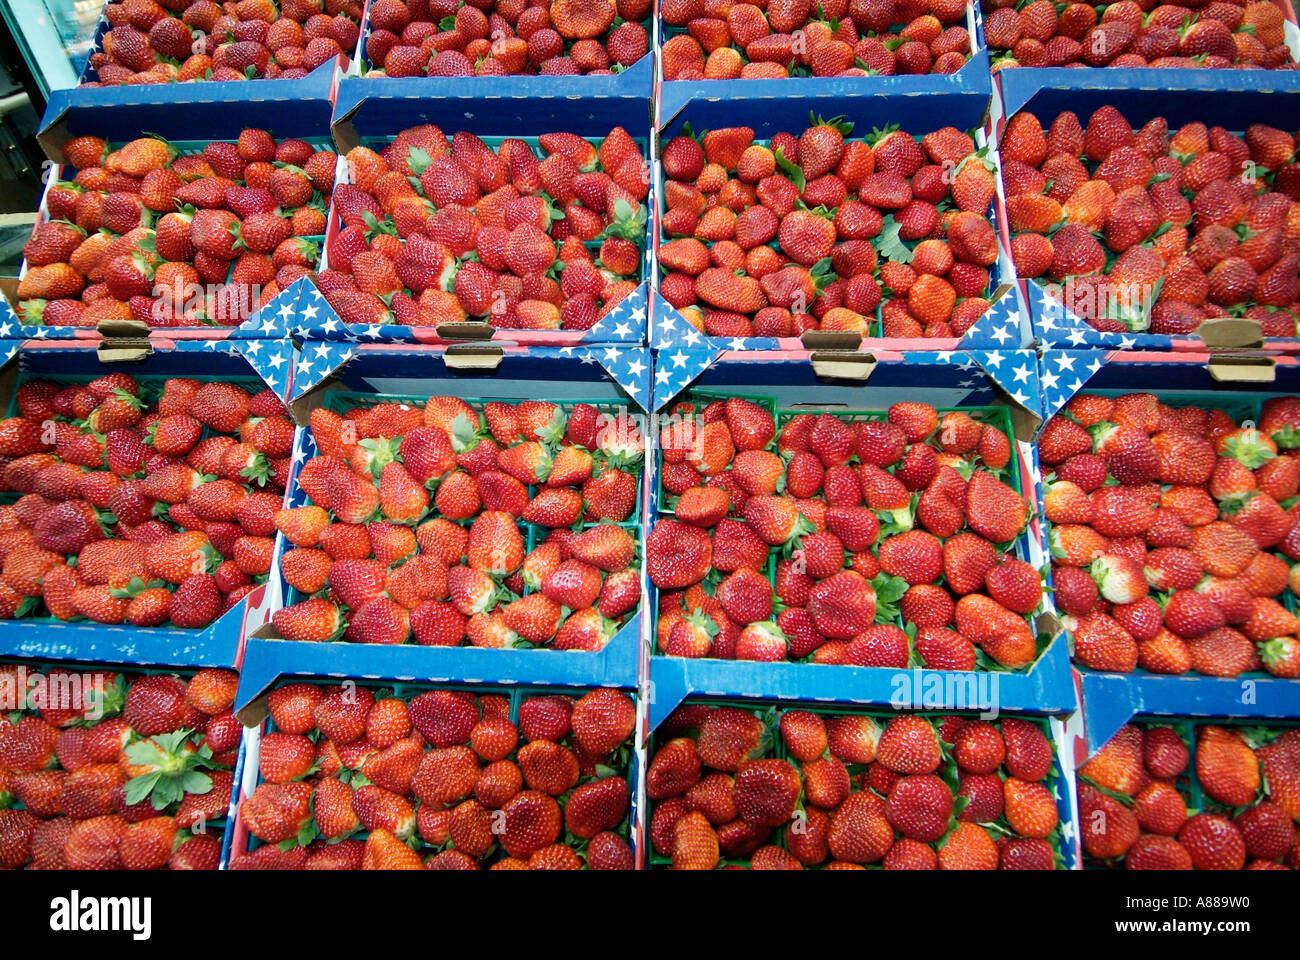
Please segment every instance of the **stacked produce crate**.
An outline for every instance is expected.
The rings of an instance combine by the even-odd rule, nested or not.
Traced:
[[[193,5],[181,12],[108,2],[82,85],[54,95],[39,138],[52,167],[13,306],[0,304],[3,498],[0,514],[0,685],[14,700],[0,734],[0,846],[6,867],[301,869],[1010,869],[1296,867],[1296,719],[1300,374],[1296,18],[1285,4],[1037,3],[604,0]]]

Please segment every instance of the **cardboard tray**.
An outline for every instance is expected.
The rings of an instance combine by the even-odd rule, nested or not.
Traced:
[[[208,830],[221,830],[221,845],[218,869],[225,869],[229,859],[236,820],[236,804],[244,772],[245,750],[250,737],[250,731],[246,726],[241,741],[238,758],[232,771],[231,792],[227,802],[227,814],[222,820],[208,822]],[[46,657],[34,662],[23,658],[12,658],[5,655],[0,661],[9,664],[20,663],[28,668],[29,673],[43,672],[55,666],[78,671],[92,671],[100,668],[113,671],[119,671],[124,665],[113,661],[87,661],[79,659],[60,660],[56,657],[48,659],[57,662],[44,662]],[[198,669],[212,664],[186,661],[182,655],[180,660],[164,669],[162,664],[157,665],[160,669],[135,670],[137,674],[174,673],[183,677],[190,675]]]
[[[371,30],[367,3],[357,55],[350,66],[343,83],[350,86],[360,82],[369,90],[402,95],[402,91],[419,92],[426,98],[511,98],[546,98],[563,97],[586,100],[611,97],[636,96],[649,104],[654,93],[656,47],[652,22],[643,21],[650,42],[647,54],[635,63],[612,75],[548,76],[529,74],[507,76],[437,77],[409,77],[391,78],[384,75],[368,76],[367,71],[375,68],[365,53]]]
[[[62,144],[78,136],[94,134],[115,145],[149,134],[161,135],[184,149],[196,150],[214,140],[234,141],[246,127],[269,128],[277,139],[301,138],[317,144],[328,144],[333,112],[333,78],[325,65],[301,81],[269,81],[264,88],[258,81],[154,85],[54,91],[36,137],[47,157],[46,188],[59,180],[63,170]],[[0,332],[7,321],[17,324],[18,334],[53,339],[94,339],[100,336],[120,336],[124,326],[135,336],[161,335],[169,339],[278,338],[288,337],[290,321],[296,314],[306,280],[295,281],[237,326],[209,326],[150,328],[142,324],[113,325],[109,330],[22,324],[6,302],[0,301]],[[152,100],[113,98],[120,92],[154,91]],[[274,92],[274,97],[243,99],[256,91]],[[181,92],[191,99],[179,100],[169,93]],[[99,98],[86,99],[85,94],[104,94]],[[44,215],[45,199],[43,194],[40,212]]]
[[[233,790],[230,821],[222,862],[223,869],[228,865],[231,853],[247,853],[260,844],[237,817],[238,805],[255,791],[261,781],[259,762],[261,737],[275,729],[263,696],[243,709],[240,714],[246,725]],[[641,734],[644,721],[644,699],[633,693],[637,706],[637,728],[634,732],[625,776],[629,786],[629,808],[626,821],[628,842],[632,849],[637,869],[645,869],[646,831],[644,784],[646,763]],[[456,689],[479,694],[499,694],[511,699],[511,721],[517,721],[519,706],[525,698],[550,694],[577,696],[584,692],[570,687],[549,689],[486,685],[429,684],[418,680],[413,682],[358,684],[374,690],[385,688],[395,691],[395,695],[406,697],[434,689]],[[338,683],[338,676],[321,677],[323,683]],[[352,837],[364,840],[366,833],[363,829]],[[433,848],[423,848],[422,853],[431,853]]]
[[[449,136],[456,131],[473,131],[492,145],[508,135],[530,138],[545,132],[567,130],[598,142],[616,126],[622,126],[643,145],[649,163],[650,138],[645,99],[627,94],[580,101],[566,99],[554,92],[543,102],[504,96],[493,107],[509,105],[507,110],[482,110],[482,96],[473,97],[478,85],[460,83],[460,96],[429,100],[428,81],[417,78],[381,79],[352,78],[343,82],[331,129],[341,158],[354,146],[387,143],[401,130],[428,122],[437,125]],[[291,331],[301,339],[404,343],[440,343],[500,341],[539,346],[570,346],[599,343],[641,344],[646,341],[649,307],[650,248],[653,216],[648,216],[640,286],[589,330],[583,331],[499,330],[482,321],[424,327],[397,324],[365,325],[344,322],[311,281],[304,281]],[[326,241],[342,227],[331,208]],[[338,182],[346,182],[347,164],[339,162]],[[646,209],[654,210],[654,185],[652,181]],[[322,244],[321,270],[328,266],[328,257]]]
[[[1041,352],[1039,380],[1043,388],[1044,421],[1061,410],[1071,397],[1082,391],[1123,392],[1146,391],[1180,402],[1253,409],[1267,397],[1300,393],[1300,357],[1249,355],[1237,356],[1129,351],[1076,351],[1049,349]],[[1281,679],[1262,672],[1231,678],[1215,678],[1193,673],[1171,676],[1138,670],[1130,674],[1101,673],[1074,666],[1075,684],[1079,688],[1088,753],[1094,752],[1134,715],[1193,717],[1280,718],[1300,716],[1300,681]]]
[[[1047,779],[1056,803],[1059,819],[1057,831],[1050,839],[1060,857],[1062,869],[1081,869],[1077,805],[1076,766],[1066,719],[1058,717],[1032,718],[1043,730],[1053,748],[1053,768]],[[767,711],[802,710],[825,715],[865,714],[874,718],[883,726],[895,714],[852,707],[829,707],[817,702],[773,702],[754,699],[727,699],[716,703],[752,711],[761,715]],[[781,734],[776,729],[773,733],[773,746],[764,755],[788,760]],[[651,869],[665,869],[670,866],[670,858],[663,857],[647,844],[647,854]],[[658,742],[652,730],[646,752],[647,757],[653,759]],[[648,800],[643,803],[647,824],[653,812]],[[784,847],[784,832],[773,842]],[[938,717],[938,713],[921,712],[921,716]],[[998,717],[977,716],[995,723]],[[714,702],[692,698],[690,702]]]
[[[689,123],[697,135],[708,129],[738,125],[754,128],[756,142],[767,142],[776,132],[799,132],[808,125],[810,113],[828,117],[841,115],[855,124],[852,136],[861,137],[876,128],[899,123],[916,137],[948,125],[973,132],[978,146],[987,143],[985,124],[990,101],[987,91],[946,91],[918,99],[915,94],[843,98],[829,103],[799,92],[778,100],[727,102],[695,100],[684,106],[658,133],[659,150]],[[661,350],[684,343],[688,346],[711,345],[718,349],[747,350],[790,350],[857,347],[864,349],[937,351],[974,348],[1011,349],[1029,346],[1032,338],[1028,315],[1019,301],[1001,207],[995,202],[988,215],[999,235],[999,261],[989,268],[991,309],[961,337],[900,339],[875,336],[863,338],[850,332],[809,331],[800,338],[712,338],[696,330],[657,293],[662,271],[657,264],[658,244],[665,242],[656,223],[654,230],[656,260],[653,278],[651,345]],[[661,162],[655,161],[654,178],[662,203],[664,176]],[[994,148],[989,149],[1000,188],[1000,161]],[[751,81],[757,83],[801,84],[806,81],[772,81]]]
[[[817,111],[828,117],[842,111],[849,101],[898,96],[918,97],[949,93],[971,93],[988,98],[991,92],[990,61],[985,42],[979,3],[968,3],[966,24],[971,43],[967,64],[954,74],[900,75],[886,77],[800,78],[675,81],[664,81],[661,70],[657,84],[657,127],[662,130],[673,124],[685,106],[694,102],[697,107],[705,103],[729,113],[734,108],[758,108],[762,113],[790,98],[809,98],[819,101]],[[659,51],[670,34],[681,29],[665,25],[656,12],[654,48]],[[709,128],[747,121],[732,120],[728,123],[710,123]]]
[[[647,349],[609,347],[572,350],[510,346],[393,346],[314,342],[305,344],[295,368],[290,394],[290,410],[300,423],[307,423],[311,409],[326,402],[330,390],[424,397],[439,393],[518,400],[546,396],[557,401],[572,399],[627,405],[634,414],[646,408],[649,394],[649,355]],[[632,615],[602,651],[594,653],[523,649],[505,650],[471,647],[425,647],[414,644],[376,645],[342,642],[324,644],[281,640],[269,624],[248,636],[237,707],[243,709],[282,676],[354,677],[360,679],[565,687],[603,685],[631,689],[637,686],[641,636],[648,606],[643,602],[641,610]],[[268,593],[276,610],[290,600],[277,572],[287,541],[278,536]],[[296,467],[315,452],[308,430],[301,430]],[[292,506],[306,501],[297,485],[295,468],[287,498]],[[642,477],[641,503],[647,502],[648,471]]]
[[[83,341],[0,341],[0,395],[7,410],[14,390],[21,382],[35,377],[89,380],[109,372],[125,359],[130,361],[125,371],[140,379],[180,376],[248,382],[251,387],[260,381],[285,397],[294,351],[285,341],[148,341],[131,347],[104,343],[99,346]],[[245,636],[270,618],[272,594],[269,582],[258,586],[249,596],[201,631],[171,627],[145,628],[78,621],[63,622],[51,617],[0,620],[0,656],[34,659],[64,659],[132,665],[182,665],[192,667],[239,667]]]
[[[1140,727],[1164,726],[1171,727],[1179,734],[1188,751],[1188,767],[1172,783],[1183,797],[1188,809],[1188,816],[1202,812],[1219,812],[1231,818],[1233,812],[1205,794],[1196,766],[1196,728],[1208,723],[1222,727],[1278,730],[1296,726],[1295,720],[1262,723],[1253,720],[1241,719],[1229,715],[1192,717],[1143,715],[1132,718]],[[1085,752],[1083,740],[1076,741],[1076,791],[1078,780],[1077,770],[1105,745],[1105,741],[1094,744],[1088,740]],[[1080,868],[1088,870],[1117,869],[1123,863],[1123,857],[1114,866],[1086,855],[1079,843]],[[1080,830],[1085,826],[1079,821]]]
[[[236,88],[248,83],[261,83],[262,79],[235,81],[195,81],[132,85],[121,84],[105,87],[77,87],[64,91],[52,91],[51,99],[65,92],[80,103],[103,106],[132,103],[147,104],[169,99],[177,103],[190,103],[215,96],[232,100],[258,100],[270,93],[278,100],[309,99],[325,78],[334,83],[336,74],[347,68],[355,51],[350,50],[309,72],[305,78],[273,79],[268,82],[282,85],[271,91],[256,90],[240,93]],[[103,37],[112,27],[107,19],[105,2],[101,11],[78,83],[83,84],[99,81],[98,73],[89,60],[93,54],[103,52]],[[210,88],[206,98],[189,92],[193,88]],[[107,91],[118,93],[115,97],[100,96]],[[169,13],[180,15],[178,10]]]
[[[1022,109],[1032,110],[1045,125],[1065,110],[1074,111],[1085,126],[1091,114],[1104,105],[1116,106],[1135,129],[1154,117],[1164,116],[1172,129],[1194,120],[1240,132],[1251,123],[1259,122],[1288,129],[1300,128],[1300,99],[1292,92],[1300,89],[1300,71],[1124,70],[1023,68],[999,72],[1001,98],[994,97],[995,113],[992,122],[999,143],[1008,119]],[[1052,298],[1046,287],[1051,278],[1018,279],[1029,312],[1035,340],[1050,348],[1106,348],[1128,350],[1170,350],[1203,353],[1209,350],[1237,350],[1261,347],[1287,353],[1300,353],[1300,336],[1263,338],[1258,322],[1241,318],[1207,321],[1194,336],[1175,336],[1145,332],[1103,333]],[[1274,78],[1293,77],[1293,87],[1281,86]],[[1128,77],[1127,85],[1114,83],[1113,74]],[[1166,78],[1147,75],[1174,74]],[[1004,203],[999,183],[999,203]]]

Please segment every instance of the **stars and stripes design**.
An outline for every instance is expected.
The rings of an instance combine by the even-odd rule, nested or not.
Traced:
[[[1174,342],[1170,336],[1156,334],[1104,332],[1096,329],[1084,319],[1068,309],[1050,293],[1046,285],[1037,279],[1030,279],[1027,284],[1030,313],[1036,338],[1053,347],[1072,349],[1095,347],[1123,349],[1170,350]]]
[[[345,342],[316,341],[304,343],[294,360],[289,396],[290,400],[297,399],[318,385],[340,367],[346,363],[354,356],[356,349],[353,344]]]
[[[656,350],[654,358],[653,387],[653,407],[656,411],[662,409],[700,375],[720,356],[722,351],[706,343],[690,347],[678,345]]]
[[[1035,414],[1041,414],[1041,391],[1035,354],[1027,350],[1000,351],[994,350],[970,350],[966,353],[987,373],[989,378],[1019,404]],[[975,386],[977,392],[987,388]]]
[[[1030,332],[1020,308],[1018,291],[1014,286],[993,303],[988,311],[983,315],[968,329],[959,342],[961,349],[985,346],[1001,349],[1014,349],[1027,346],[1030,338]]]
[[[1069,401],[1101,367],[1105,361],[1105,353],[1100,351],[1053,349],[1046,349],[1040,352],[1038,377],[1042,407],[1041,413],[1045,421],[1061,410]]]
[[[652,363],[650,350],[644,346],[625,347],[609,344],[600,346],[584,347],[566,347],[558,349],[558,355],[577,358],[584,363],[594,363],[600,365],[606,372],[628,395],[642,409],[648,409],[651,397],[651,373]]]

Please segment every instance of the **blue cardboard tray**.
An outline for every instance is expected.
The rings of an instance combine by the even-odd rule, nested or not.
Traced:
[[[779,406],[802,404],[849,409],[884,409],[904,396],[943,408],[1008,403],[1012,409],[1022,466],[1019,484],[1028,496],[1039,496],[1038,464],[1027,441],[1039,423],[1036,359],[1029,351],[970,351],[963,353],[762,353],[673,350],[656,350],[655,409],[660,413],[688,386],[707,391],[776,397]],[[651,653],[649,671],[649,728],[653,728],[687,697],[734,697],[830,703],[889,705],[899,709],[976,709],[1048,714],[1072,712],[1077,706],[1065,642],[1048,595],[1038,619],[1038,627],[1052,636],[1036,662],[1025,672],[904,670],[786,662],[760,663],[733,660],[680,658]],[[1021,540],[1022,556],[1037,567],[1047,563],[1041,524],[1034,520]],[[846,380],[841,361],[870,374],[866,384]],[[657,610],[658,592],[647,578],[647,610]],[[653,617],[646,617],[646,649],[655,650]],[[657,435],[652,439],[649,466],[657,471]],[[648,518],[657,517],[657,503],[652,500]],[[658,482],[652,478],[651,497],[657,496]]]
[[[92,133],[117,140],[123,131],[148,131],[176,139],[214,139],[220,131],[255,126],[273,130],[277,137],[317,135],[328,130],[336,85],[337,62],[323,64],[301,79],[262,81],[196,82],[71,88],[53,91],[39,126],[38,140],[49,158],[60,161],[59,146],[70,137]]]
[[[1074,394],[1091,390],[1111,392],[1147,391],[1189,402],[1219,406],[1244,399],[1259,401],[1269,397],[1300,393],[1300,357],[1256,355],[1240,365],[1206,354],[1123,351],[1078,351],[1047,349],[1041,353],[1039,379],[1043,389],[1044,421],[1059,412]],[[1100,673],[1076,666],[1089,752],[1095,751],[1135,714],[1162,716],[1280,718],[1300,716],[1300,681],[1277,678],[1261,671],[1234,678],[1215,678],[1192,673],[1168,677],[1139,670],[1129,674]],[[1273,376],[1273,380],[1225,382],[1224,377]]]
[[[828,117],[843,112],[849,101],[884,97],[919,96],[953,93],[973,93],[987,99],[991,96],[990,60],[985,41],[979,4],[972,3],[967,6],[967,26],[973,50],[965,66],[953,74],[908,75],[830,78],[813,77],[745,80],[664,80],[661,74],[658,80],[658,126],[661,131],[676,122],[680,112],[689,104],[717,106],[727,117],[736,107],[757,108],[762,112],[781,107],[781,101],[794,98],[806,98],[818,101],[817,111]],[[655,48],[660,49],[669,30],[674,30],[657,17]],[[708,123],[703,129],[749,122],[732,118],[722,123]]]
[[[1272,92],[1285,93],[1300,89],[1300,71],[1255,69],[1243,70],[1221,70],[1185,68],[1126,68],[1017,67],[1000,69],[994,76],[994,86],[1008,117],[1028,105],[1040,90],[1071,90],[1090,95],[1097,92],[1108,94],[1109,98],[1098,103],[1130,104],[1134,93],[1140,100],[1152,94],[1167,99],[1181,93],[1200,94],[1208,110],[1230,118],[1237,115],[1233,108],[1241,97]],[[1197,116],[1188,119],[1201,119],[1208,124],[1216,122],[1231,127],[1228,123]],[[1209,93],[1220,94],[1216,97],[1204,96]]]
[[[780,131],[798,132],[808,126],[810,114],[842,116],[855,124],[852,136],[861,137],[875,128],[901,123],[908,132],[919,136],[948,125],[976,133],[977,142],[981,142],[989,100],[988,91],[943,90],[922,100],[907,100],[918,94],[905,92],[889,96],[852,97],[827,103],[802,90],[805,80],[779,81],[734,81],[739,83],[796,83],[800,93],[775,100],[727,102],[693,100],[671,118],[658,135],[661,145],[682,133],[687,122],[698,136],[704,130],[743,124],[754,129],[756,141],[764,142]],[[830,345],[842,350],[847,338],[858,342],[862,349],[937,351],[974,348],[1011,349],[1026,347],[1032,342],[1028,313],[1022,305],[1005,239],[1004,221],[996,203],[988,212],[999,238],[999,261],[989,268],[992,308],[960,338],[861,338],[840,332],[807,331],[802,339],[761,337],[735,338],[710,337],[694,329],[681,314],[657,293],[661,273],[656,260],[652,301],[650,345],[663,350],[682,342],[689,346],[710,345],[717,349],[746,350],[796,350]],[[664,176],[662,165],[656,162],[654,179],[662,205]],[[1000,161],[994,148],[990,148],[996,176],[1000,178]],[[656,255],[661,240],[657,224],[653,231]],[[676,84],[663,84],[665,90]]]
[[[269,618],[270,585],[268,581],[203,630],[191,630],[172,627],[142,628],[132,626],[60,621],[53,618],[0,620],[0,656],[34,659],[66,659],[119,664],[238,667],[245,634]],[[260,380],[285,397],[294,350],[287,341],[225,341],[155,341],[149,354],[127,368],[132,375],[149,377],[192,376],[204,378]],[[18,377],[94,378],[114,369],[100,360],[94,343],[83,341],[8,341],[0,341],[0,357],[6,365],[16,360]]]
[[[383,345],[313,342],[303,345],[290,392],[290,411],[304,424],[329,389],[416,397],[446,392],[469,397],[578,399],[628,404],[634,414],[649,406],[649,352],[644,348],[528,348],[492,345],[465,347]],[[279,640],[269,626],[248,637],[237,705],[242,710],[281,676],[351,677],[377,680],[578,687],[600,685],[633,688],[637,686],[642,626],[648,608],[643,600],[642,610],[634,613],[604,649],[597,653],[395,645],[373,645],[344,642],[325,644]],[[287,542],[278,536],[270,589],[276,610],[286,603],[288,594],[278,579],[279,559]],[[301,430],[295,468],[315,453],[309,431]],[[296,468],[289,487],[289,505],[301,505],[307,499],[296,484]],[[642,503],[646,503],[647,472],[642,479]]]
[[[503,76],[441,77],[407,77],[391,78],[384,75],[366,76],[368,70],[383,67],[372,63],[366,53],[366,45],[371,32],[369,7],[367,3],[356,59],[344,81],[345,86],[363,82],[371,90],[419,91],[429,99],[460,98],[545,98],[562,97],[588,99],[634,95],[649,103],[653,95],[656,50],[650,21],[644,22],[650,44],[646,55],[633,64],[612,75],[545,76],[538,74]]]
[[[1046,779],[1056,804],[1059,822],[1057,834],[1047,839],[1053,842],[1065,869],[1079,869],[1081,865],[1078,837],[1079,832],[1076,805],[1076,773],[1067,724],[1059,717],[1045,717],[1037,720],[1052,746],[1052,768]],[[772,702],[755,699],[728,699],[717,704],[741,708],[763,716],[768,710],[801,709],[824,715],[867,714],[883,726],[892,715],[879,710],[871,711],[855,707],[836,708],[817,703]],[[764,755],[790,760],[779,731],[773,732],[773,747]],[[648,846],[647,851],[651,869],[667,869],[672,861]],[[652,729],[648,734],[647,757],[653,759],[660,738]],[[784,832],[771,841],[784,847]],[[706,703],[711,702],[700,698],[691,698],[691,703]],[[647,818],[654,812],[646,800]],[[745,862],[724,860],[724,863]],[[924,714],[933,717],[940,714]]]
[[[1153,117],[1164,116],[1173,131],[1183,124],[1197,121],[1239,133],[1256,121],[1285,129],[1300,129],[1300,71],[1253,70],[1249,71],[1222,71],[1187,69],[1110,70],[1106,69],[1018,68],[999,71],[1001,116],[994,123],[999,142],[1008,119],[1022,109],[1031,110],[1046,126],[1063,111],[1074,111],[1084,125],[1100,106],[1115,105],[1136,130]],[[1175,336],[1142,332],[1113,333],[1100,331],[1053,299],[1046,286],[1050,278],[1020,280],[1036,340],[1049,347],[1069,349],[1095,347],[1129,350],[1180,350],[1199,352],[1212,348],[1247,348],[1261,344],[1259,324],[1237,319],[1228,337]],[[1300,337],[1267,337],[1263,344],[1270,350],[1300,353]]]
[[[599,143],[615,126],[622,126],[642,145],[649,162],[650,140],[646,99],[626,92],[576,102],[553,89],[542,102],[511,95],[477,94],[479,82],[492,82],[493,78],[468,78],[475,83],[458,83],[458,93],[430,100],[429,84],[436,81],[418,78],[352,78],[342,81],[332,128],[341,156],[354,146],[389,142],[400,130],[431,122],[449,134],[466,130],[487,139],[511,135],[526,137],[559,130],[575,133]],[[646,342],[649,310],[653,216],[647,216],[641,285],[588,331],[497,330],[484,323],[450,325],[445,327],[413,327],[399,324],[367,325],[345,323],[311,282],[304,283],[291,331],[300,339],[411,343],[430,343],[493,340],[540,346],[616,343],[634,345]],[[482,99],[498,100],[510,110],[481,110]],[[331,209],[327,237],[340,227]],[[652,181],[646,209],[653,212],[655,186]],[[328,264],[323,248],[322,269]]]

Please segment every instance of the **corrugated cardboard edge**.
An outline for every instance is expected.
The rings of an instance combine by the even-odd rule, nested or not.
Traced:
[[[243,707],[236,711],[236,716],[245,727],[259,727],[269,715],[268,696],[274,679],[265,688],[258,690],[255,696]],[[271,640],[279,640],[283,639],[269,621],[248,634],[248,639]]]
[[[834,331],[810,330],[804,332],[799,339],[806,349],[813,350],[855,351],[860,348],[863,338],[861,334],[851,331]]]
[[[362,97],[350,110],[343,114],[336,114],[331,123],[331,134],[340,155],[344,155],[352,149],[360,145],[360,138],[352,119],[365,103],[366,98]]]
[[[458,370],[497,370],[504,356],[504,352],[502,346],[473,343],[448,345],[443,355],[447,368]]]
[[[989,376],[989,383],[995,394],[994,405],[1007,407],[1009,411],[1016,439],[1023,442],[1033,442],[1043,422],[1041,415],[1029,409],[1018,401],[993,377]]]
[[[97,355],[100,362],[106,364],[134,363],[146,360],[153,353],[153,343],[147,338],[104,338],[97,346]]]
[[[67,119],[71,107],[65,107],[52,121],[41,128],[36,135],[37,141],[47,158],[57,164],[63,164],[62,146],[71,138],[67,129]]]
[[[435,328],[439,338],[449,341],[490,341],[495,333],[495,329],[488,322],[459,322],[438,324]]]
[[[1195,336],[1203,342],[1207,349],[1213,350],[1258,348],[1263,345],[1264,339],[1260,321],[1244,317],[1215,317],[1203,321],[1195,332]]]

